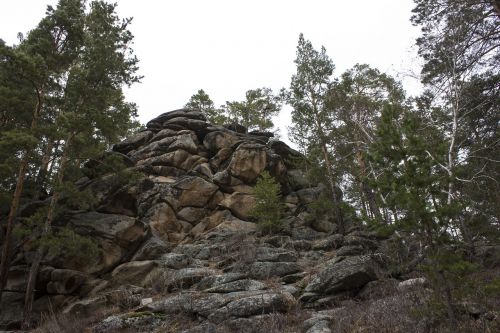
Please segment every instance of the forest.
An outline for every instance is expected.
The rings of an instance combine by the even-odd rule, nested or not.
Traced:
[[[316,211],[332,216],[340,234],[346,234],[352,226],[360,226],[392,241],[389,251],[395,264],[390,276],[399,277],[415,271],[426,278],[433,293],[432,310],[449,332],[465,331],[460,303],[480,304],[500,318],[500,176],[500,139],[498,133],[500,117],[500,2],[496,0],[415,0],[411,22],[422,30],[416,42],[423,65],[421,78],[424,89],[420,96],[408,97],[401,83],[391,76],[365,64],[358,64],[337,76],[333,75],[335,64],[325,48],[314,46],[302,33],[298,38],[295,63],[296,71],[291,77],[289,86],[275,92],[265,87],[248,90],[244,99],[216,106],[206,91],[199,89],[182,107],[201,111],[211,124],[241,126],[245,132],[259,135],[276,131],[274,121],[285,105],[291,108],[292,121],[288,128],[288,136],[302,156],[293,162],[306,172],[308,182],[324,185],[324,192],[315,203]],[[79,190],[78,181],[93,172],[106,173],[115,172],[123,179],[141,178],[140,174],[110,152],[114,144],[146,129],[137,120],[137,106],[125,98],[124,87],[140,84],[139,61],[130,45],[134,38],[129,28],[132,19],[118,18],[115,4],[99,1],[60,0],[56,7],[48,7],[45,17],[26,35],[20,34],[16,45],[8,45],[0,38],[0,239],[2,249],[0,263],[0,298],[6,287],[9,272],[18,252],[29,246],[33,253],[26,286],[23,328],[30,328],[36,278],[47,253],[96,251],[94,242],[70,229],[51,226],[69,210],[88,210],[96,205],[96,198],[88,191]],[[48,204],[31,206],[31,215],[19,217],[21,208],[34,201]],[[277,193],[267,175],[267,187]]]

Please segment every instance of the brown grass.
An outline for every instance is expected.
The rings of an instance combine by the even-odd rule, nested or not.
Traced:
[[[42,314],[40,325],[36,329],[31,332],[36,333],[91,333],[91,327],[95,324],[109,315],[109,312],[102,312],[94,313],[93,316],[84,318],[72,315],[50,312],[52,313]]]

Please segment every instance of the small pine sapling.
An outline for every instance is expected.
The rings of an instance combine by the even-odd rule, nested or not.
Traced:
[[[251,211],[251,216],[256,219],[259,227],[264,233],[274,233],[279,231],[282,227],[282,218],[284,207],[283,203],[281,202],[280,187],[279,183],[266,171],[261,173],[253,192],[255,196],[256,201]]]

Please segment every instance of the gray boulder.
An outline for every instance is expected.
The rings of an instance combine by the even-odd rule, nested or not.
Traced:
[[[305,291],[310,293],[327,294],[332,294],[347,290],[359,289],[371,281],[378,279],[379,273],[381,268],[379,255],[360,255],[362,256],[344,257],[339,257],[335,258],[326,264],[326,268],[319,272],[306,287]]]
[[[148,142],[153,136],[153,132],[149,131],[142,131],[127,139],[121,142],[114,145],[113,147],[113,151],[119,152],[125,154],[132,150],[133,150]]]

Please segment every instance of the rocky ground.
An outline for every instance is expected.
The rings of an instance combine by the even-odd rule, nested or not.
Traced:
[[[131,169],[147,175],[138,181],[124,182],[112,174],[88,176],[77,183],[81,190],[90,189],[99,202],[94,211],[67,211],[57,222],[99,243],[100,257],[88,264],[62,257],[46,257],[37,279],[35,309],[42,321],[39,331],[44,332],[211,332],[305,332],[309,333],[394,331],[409,332],[425,331],[427,325],[409,313],[427,298],[424,280],[416,278],[404,281],[387,278],[391,259],[387,254],[385,241],[374,234],[352,226],[346,235],[336,233],[336,224],[331,218],[314,216],[308,206],[322,192],[322,187],[309,184],[296,164],[298,153],[267,133],[247,133],[238,126],[211,126],[202,113],[192,110],[179,110],[163,114],[148,123],[144,131],[114,146],[112,154],[120,157]],[[248,213],[253,204],[252,188],[262,170],[267,170],[280,182],[286,210],[283,231],[275,235],[261,235]],[[21,318],[26,276],[33,251],[26,247],[15,259],[1,305],[0,328],[15,329]],[[46,203],[46,201],[28,204],[21,212],[21,217]],[[87,167],[91,169],[98,163],[90,161]]]

